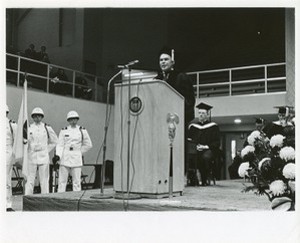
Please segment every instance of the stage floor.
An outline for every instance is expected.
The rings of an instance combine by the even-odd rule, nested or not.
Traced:
[[[251,185],[243,180],[227,180],[225,181],[217,181],[217,185],[205,187],[186,187],[182,196],[174,197],[173,198],[151,199],[144,198],[136,200],[108,199],[92,199],[91,196],[100,195],[100,190],[96,189],[77,192],[54,193],[41,195],[37,194],[30,196],[23,196],[23,211],[125,211],[125,205],[128,203],[127,211],[180,211],[193,210],[216,211],[266,211],[270,210],[270,204],[268,200],[265,196],[258,196],[251,192],[245,193],[241,192],[245,184]],[[114,195],[113,188],[107,188],[103,191],[105,195]]]

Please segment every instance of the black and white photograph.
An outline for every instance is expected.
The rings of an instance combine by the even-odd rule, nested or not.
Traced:
[[[99,3],[92,0],[83,5],[66,1],[59,4],[24,3],[2,4],[3,21],[2,66],[1,109],[6,110],[6,118],[1,119],[1,128],[6,124],[6,134],[1,141],[2,174],[1,187],[1,223],[3,242],[62,242],[69,240],[81,242],[296,242],[300,239],[296,186],[296,145],[297,82],[297,39],[298,7],[295,2],[268,4],[229,5],[218,3],[194,5],[169,1],[151,4],[147,1],[143,4],[132,1]]]

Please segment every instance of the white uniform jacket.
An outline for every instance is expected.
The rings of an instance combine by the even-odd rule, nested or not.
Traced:
[[[60,158],[60,164],[69,167],[75,167],[82,166],[83,163],[82,158],[83,154],[92,148],[92,143],[88,133],[86,129],[78,125],[74,128],[68,126],[64,128],[60,131],[59,137],[59,141],[56,147],[56,153]]]
[[[42,122],[41,123],[37,125],[38,124],[33,123],[29,126],[28,139],[28,159],[29,163],[34,164],[49,164],[50,160],[49,159],[49,153],[56,145],[58,141],[57,136],[51,126],[48,125]]]
[[[15,138],[17,130],[17,125],[14,121],[10,120],[6,117],[6,160],[7,164],[9,164],[13,162],[13,145]]]

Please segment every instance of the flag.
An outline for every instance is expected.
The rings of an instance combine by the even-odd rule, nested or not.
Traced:
[[[13,149],[16,161],[22,161],[23,159],[22,168],[22,172],[25,178],[28,176],[28,125],[27,104],[27,81],[26,78],[23,86],[24,88],[22,96],[22,100],[18,119],[18,124],[15,141],[14,144]]]

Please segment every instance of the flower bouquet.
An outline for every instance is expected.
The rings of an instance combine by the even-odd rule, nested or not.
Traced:
[[[271,203],[271,208],[274,210],[294,210],[295,202],[295,149],[288,145],[287,139],[283,136],[279,134],[273,136],[270,140],[262,133],[258,131],[254,131],[247,137],[248,145],[241,152],[243,162],[240,166],[238,172],[240,177],[249,178],[253,185],[249,186],[245,186],[243,192],[254,191],[259,195],[266,195]]]

